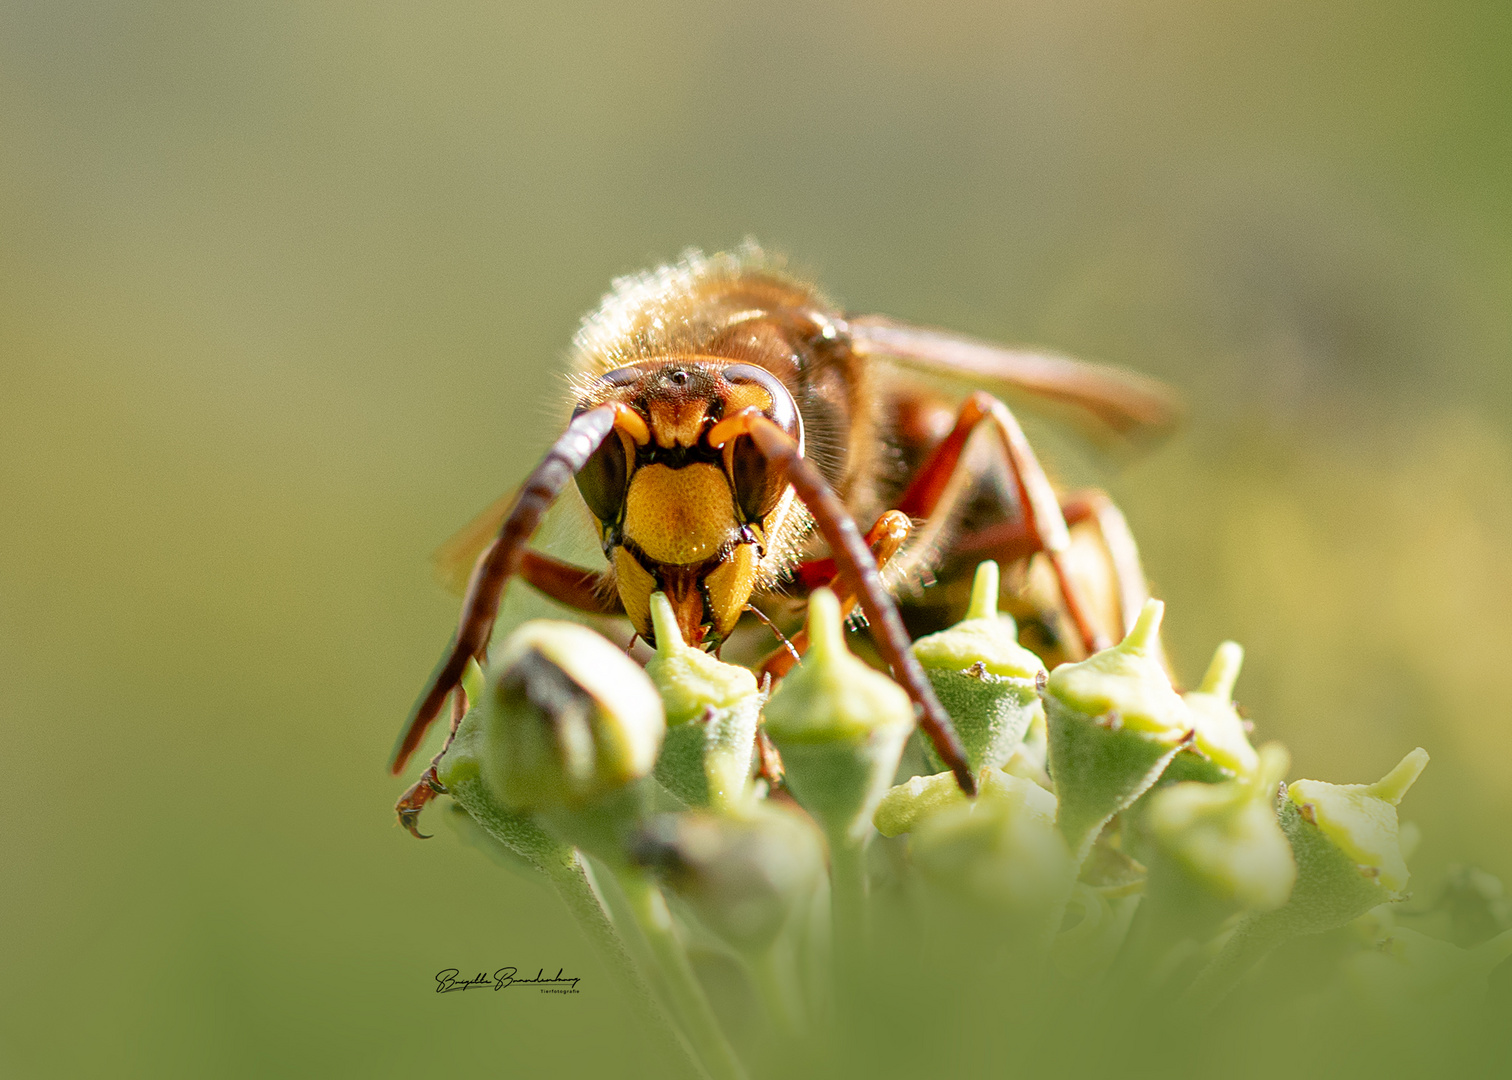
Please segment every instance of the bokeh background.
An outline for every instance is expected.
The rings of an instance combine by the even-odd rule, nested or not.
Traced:
[[[1045,433],[1062,473],[1105,484],[1125,507],[1169,611],[1168,641],[1189,679],[1223,636],[1249,647],[1239,693],[1261,733],[1290,743],[1295,776],[1370,781],[1419,743],[1434,759],[1403,811],[1421,825],[1420,898],[1452,860],[1512,871],[1512,132],[1512,9],[1498,0],[959,0],[828,3],[222,3],[0,2],[0,756],[6,775],[0,862],[0,1071],[9,1076],[400,1075],[455,1068],[569,1076],[600,1066],[651,1071],[604,976],[551,895],[441,835],[418,845],[393,826],[384,754],[453,623],[456,603],[430,579],[428,553],[521,475],[552,432],[558,362],[577,321],[618,273],[753,234],[817,278],[844,305],[1138,367],[1176,383],[1190,403],[1185,431],[1143,458],[1111,463]],[[579,997],[433,994],[437,969],[563,967],[585,978]]]

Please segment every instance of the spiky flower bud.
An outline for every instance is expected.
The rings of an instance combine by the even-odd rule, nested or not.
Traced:
[[[1257,961],[1291,937],[1319,933],[1342,926],[1378,905],[1400,899],[1409,876],[1400,845],[1396,806],[1429,761],[1425,750],[1415,749],[1381,780],[1371,785],[1340,785],[1304,780],[1292,783],[1279,799],[1279,822],[1291,846],[1298,871],[1288,902],[1273,910],[1255,913],[1244,919],[1189,993],[1193,1000],[1216,1001]]]
[[[1403,758],[1384,778],[1370,785],[1339,785],[1303,779],[1290,785],[1286,794],[1300,819],[1316,829],[1358,868],[1358,873],[1394,894],[1405,889],[1409,874],[1399,843],[1397,805],[1421,773],[1430,758],[1425,750],[1418,747]]]
[[[1192,736],[1192,721],[1186,705],[1176,693],[1157,658],[1158,630],[1164,607],[1159,600],[1149,600],[1124,641],[1079,663],[1061,665],[1049,674],[1044,691],[1049,738],[1049,763],[1059,801],[1058,824],[1079,861],[1085,856],[1102,826],[1152,785],[1181,746]]]
[[[658,651],[644,668],[664,701],[669,728],[656,766],[656,777],[676,796],[692,806],[732,809],[743,804],[748,793],[755,737],[762,699],[754,676],[748,669],[729,664],[684,643],[669,601],[662,592],[651,595],[651,611]]]
[[[937,774],[915,776],[889,789],[874,812],[873,821],[880,834],[888,838],[911,832],[925,819],[952,807],[970,802],[951,772],[945,771]],[[984,768],[978,771],[978,798],[1029,797],[1017,794],[1019,778],[995,769]],[[1050,806],[1052,818],[1054,796],[1047,791],[1039,805]]]
[[[1250,743],[1242,720],[1232,699],[1233,688],[1243,662],[1243,649],[1234,641],[1220,643],[1199,688],[1183,694],[1194,733],[1192,742],[1177,754],[1160,780],[1162,784],[1188,780],[1215,783],[1252,775],[1259,764],[1257,753]]]
[[[469,660],[461,684],[472,705],[462,721],[447,751],[437,766],[438,778],[448,792],[466,812],[462,817],[471,819],[489,840],[463,830],[465,841],[481,846],[491,854],[499,854],[489,841],[511,854],[521,864],[548,874],[561,867],[562,843],[546,833],[529,814],[504,805],[482,777],[482,748],[487,740],[481,719],[482,711],[475,706],[481,701],[486,687],[485,675],[475,660]]]
[[[810,648],[799,666],[788,675],[765,708],[765,728],[782,755],[788,787],[831,837],[858,843],[871,827],[871,815],[896,772],[905,740],[914,727],[913,705],[903,688],[850,653],[845,644],[839,603],[831,591],[820,589],[810,597],[808,621]]]
[[[997,563],[989,561],[978,565],[966,618],[949,629],[920,638],[912,647],[944,708],[948,712],[973,770],[1002,767],[1017,749],[1034,719],[1044,713],[1035,682],[1046,671],[1040,658],[1019,644],[1013,619],[998,614],[999,570]],[[930,746],[925,751],[936,768],[944,767]]]

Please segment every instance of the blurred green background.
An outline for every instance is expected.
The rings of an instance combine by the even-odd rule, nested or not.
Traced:
[[[440,836],[418,845],[394,827],[383,755],[452,626],[457,603],[431,582],[428,554],[522,474],[554,429],[557,365],[577,321],[617,274],[754,234],[848,306],[1137,367],[1171,380],[1188,396],[1189,424],[1159,451],[1113,467],[1046,433],[1062,473],[1109,486],[1139,535],[1181,672],[1193,679],[1223,636],[1250,649],[1238,692],[1263,735],[1290,743],[1295,776],[1370,781],[1419,743],[1434,761],[1402,810],[1423,827],[1418,896],[1456,859],[1512,870],[1512,379],[1512,8],[1501,2],[1108,0],[802,4],[206,3],[0,2],[0,755],[8,776],[0,851],[0,1071],[9,1076],[404,1075],[434,1063],[561,1076],[637,1062],[629,1018],[553,896]],[[561,966],[586,979],[579,997],[433,994],[437,969]]]

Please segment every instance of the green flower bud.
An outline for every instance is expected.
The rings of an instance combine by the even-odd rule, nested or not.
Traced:
[[[1420,747],[1407,755],[1389,774],[1373,785],[1338,785],[1306,780],[1294,782],[1278,800],[1280,825],[1290,843],[1298,874],[1288,902],[1273,910],[1251,914],[1240,925],[1189,992],[1189,999],[1212,1006],[1254,964],[1290,937],[1319,933],[1347,924],[1378,905],[1400,899],[1409,876],[1399,844],[1396,806],[1429,760]]]
[[[927,880],[968,905],[983,910],[1024,912],[1050,909],[1062,902],[1072,866],[1064,843],[1055,827],[1055,796],[1031,781],[1000,772],[986,773],[979,798],[945,800],[913,823],[910,851],[914,865]],[[926,795],[939,784],[925,784]]]
[[[1185,703],[1176,693],[1157,657],[1159,624],[1165,607],[1159,600],[1148,601],[1124,641],[1080,663],[1063,664],[1050,673],[1044,691],[1049,738],[1049,764],[1059,800],[1058,824],[1080,863],[1105,823],[1150,788],[1191,733],[1191,718]]]
[[[1187,782],[1165,787],[1149,795],[1141,823],[1156,854],[1150,861],[1152,898],[1171,899],[1174,907],[1187,909],[1182,917],[1191,922],[1193,908],[1212,900],[1225,916],[1235,909],[1268,910],[1285,904],[1295,880],[1296,868],[1290,845],[1277,820],[1274,793],[1290,759],[1281,745],[1270,743],[1257,756],[1257,767],[1244,779],[1215,784]]]
[[[666,1037],[668,1052],[689,1054],[693,1072],[734,1079],[744,1076],[692,972],[661,893],[627,860],[629,841],[644,820],[656,786],[649,778],[666,728],[662,702],[648,676],[622,650],[589,629],[572,623],[538,620],[520,626],[500,647],[485,684],[464,683],[473,701],[436,773],[449,792],[496,841],[544,871],[587,935],[603,947],[603,959],[625,983],[653,1031]],[[594,880],[585,852],[607,863],[617,876],[626,903],[654,957],[659,1006],[643,973],[638,970]],[[675,1030],[661,1007],[669,1007],[681,1030]]]
[[[668,727],[675,727],[700,719],[708,708],[725,709],[742,704],[758,692],[755,676],[746,668],[724,663],[705,651],[688,646],[683,639],[670,603],[663,592],[651,594],[651,615],[657,643],[657,654],[644,666],[664,701]]]
[[[461,818],[473,821],[489,839],[522,863],[538,870],[557,865],[562,844],[548,835],[529,815],[503,805],[482,778],[482,761],[486,739],[480,704],[486,686],[484,674],[476,661],[469,660],[461,684],[472,706],[463,719],[449,748],[437,766],[438,778],[448,792],[466,812]],[[465,841],[497,855],[497,848],[492,849],[464,824],[457,821]]]
[[[924,819],[949,808],[969,802],[950,770],[933,775],[912,777],[888,790],[873,815],[873,822],[880,834],[892,838],[913,831]],[[978,798],[1001,798],[1037,800],[1034,805],[1049,808],[1053,818],[1054,795],[1042,788],[1043,798],[1019,793],[1020,778],[995,769],[985,768],[978,772]]]
[[[1175,756],[1156,786],[1186,781],[1195,781],[1212,784],[1251,775],[1259,763],[1256,753],[1249,742],[1245,728],[1231,697],[1243,658],[1243,650],[1236,642],[1223,642],[1218,648],[1199,688],[1183,695],[1194,731],[1193,741]]]
[[[742,818],[695,812],[661,815],[652,819],[633,842],[631,856],[636,864],[646,867],[693,909],[699,920],[745,954],[758,954],[769,948],[793,916],[804,907],[824,872],[823,842],[810,822],[799,814],[771,804],[763,804]]]
[[[1397,805],[1430,760],[1426,751],[1417,747],[1380,781],[1370,785],[1337,785],[1304,779],[1291,784],[1286,795],[1304,819],[1317,827],[1366,876],[1393,893],[1405,889],[1409,874],[1399,843]]]
[[[651,773],[666,729],[662,702],[648,676],[622,650],[592,630],[571,622],[535,620],[518,627],[506,640],[491,665],[483,691],[476,705],[480,734],[478,759],[482,777],[502,804],[516,811],[579,806]]]
[[[952,774],[948,771],[933,775],[917,775],[889,789],[879,803],[873,817],[873,824],[882,836],[893,837],[910,832],[927,816],[966,800]],[[979,784],[979,796],[985,795],[985,788]],[[981,780],[986,782],[988,774],[983,772]]]
[[[913,703],[901,687],[851,654],[845,646],[839,603],[829,590],[820,589],[810,597],[808,621],[810,648],[801,663],[787,676],[765,708],[766,730],[782,755],[787,786],[831,837],[858,844],[869,831],[872,813],[897,770],[903,746],[914,725]]]
[[[1152,598],[1146,602],[1135,624],[1122,642],[1081,662],[1061,665],[1049,676],[1046,693],[1060,705],[1089,717],[1116,715],[1121,728],[1153,735],[1177,735],[1190,729],[1190,717],[1156,656],[1157,638],[1165,604]]]
[[[999,570],[997,563],[989,561],[978,565],[967,616],[952,628],[918,639],[912,648],[950,717],[973,769],[1002,767],[1017,749],[1035,717],[1044,713],[1035,682],[1046,670],[1037,655],[1018,644],[1016,627],[1011,618],[998,615]],[[930,745],[925,751],[935,768],[944,768]]]
[[[676,796],[690,805],[730,809],[743,803],[748,795],[756,732],[762,700],[754,675],[747,669],[729,664],[684,643],[669,601],[662,592],[651,595],[651,611],[658,651],[645,668],[665,704],[669,728],[655,770],[657,778]]]

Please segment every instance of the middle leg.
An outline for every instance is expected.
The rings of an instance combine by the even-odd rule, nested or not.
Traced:
[[[1017,421],[1005,405],[987,393],[978,391],[969,396],[960,408],[953,428],[930,452],[899,499],[898,510],[922,521],[914,546],[901,569],[907,574],[923,568],[942,553],[956,515],[972,492],[979,475],[967,453],[968,443],[983,427],[989,430],[1014,487],[1023,542],[1045,556],[1054,576],[1061,601],[1085,656],[1108,646],[1112,641],[1094,616],[1090,602],[1070,562],[1072,535],[1057,495]]]
[[[820,587],[836,588],[843,617],[848,617],[858,604],[859,598],[853,588],[847,587],[833,559],[815,559],[799,565],[796,572],[796,581],[804,595]],[[898,511],[884,512],[864,538],[879,569],[883,569],[902,547],[910,532],[910,523],[906,515]],[[787,674],[808,648],[808,630],[802,629],[788,638],[786,646],[779,647],[763,663],[759,673],[777,679]]]
[[[1102,626],[1121,637],[1129,631],[1150,594],[1136,542],[1123,514],[1104,491],[1088,490],[1069,494],[1061,503],[1061,510],[1071,533],[1073,559],[1084,568],[1090,560],[1102,569],[1097,578],[1106,580],[1108,586],[1090,600]],[[950,545],[952,558],[994,559],[1005,566],[1028,560],[1041,551],[1037,540],[1022,521],[1008,521],[956,536]]]

